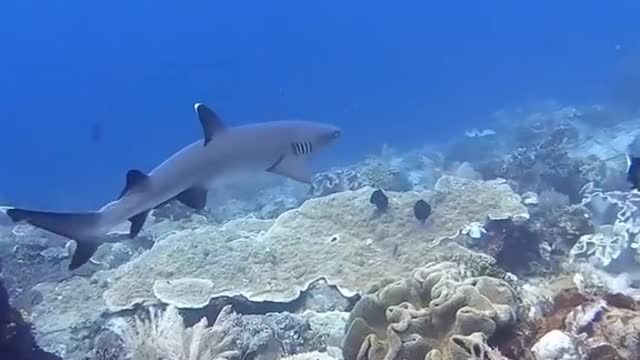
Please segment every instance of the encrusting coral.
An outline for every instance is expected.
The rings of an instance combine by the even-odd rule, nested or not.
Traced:
[[[326,196],[331,194],[351,190],[357,190],[367,185],[365,181],[363,181],[357,172],[353,170],[337,170],[330,172],[325,172],[316,174],[312,182],[311,190],[311,194],[316,197]]]
[[[181,308],[203,308],[209,303],[214,283],[207,279],[184,278],[175,280],[158,280],[154,283],[153,288],[154,295],[164,303]]]
[[[617,222],[613,225],[603,225],[597,228],[596,232],[592,234],[588,234],[581,236],[570,252],[569,262],[575,261],[576,256],[580,256],[587,257],[591,263],[607,267],[613,260],[619,257],[623,250],[628,247],[629,237],[628,233],[629,225],[624,223]]]
[[[588,209],[596,229],[595,233],[582,235],[570,251],[570,259],[574,260],[578,257],[586,257],[595,264],[606,267],[620,256],[629,246],[639,252],[640,248],[640,224],[638,220],[640,216],[640,193],[628,191],[614,191],[604,192],[596,188],[591,184],[587,184],[582,191],[584,197],[580,205]]]
[[[488,346],[486,340],[499,331],[515,326],[517,305],[513,288],[506,281],[486,276],[469,276],[469,270],[460,265],[450,262],[428,264],[413,271],[412,276],[388,285],[375,293],[366,295],[357,303],[350,315],[350,322],[343,345],[343,356],[345,360],[402,360],[445,359],[457,360],[468,359],[503,359],[500,354]]]
[[[156,243],[152,249],[115,271],[104,297],[109,311],[129,309],[138,304],[152,304],[161,302],[154,293],[154,283],[159,291],[158,281],[173,281],[185,278],[193,278],[212,281],[209,297],[242,295],[253,301],[292,301],[313,281],[323,278],[340,289],[346,295],[364,291],[384,278],[399,278],[407,275],[416,267],[424,265],[424,253],[437,254],[440,248],[434,244],[445,238],[455,237],[466,224],[498,218],[528,218],[528,212],[518,196],[502,181],[476,181],[445,176],[438,181],[434,191],[397,193],[389,192],[389,209],[382,215],[377,214],[369,202],[371,188],[339,193],[307,201],[298,209],[287,211],[275,220],[242,219],[229,222],[222,227],[207,225],[194,229],[178,231]],[[433,205],[433,213],[424,224],[416,220],[413,213],[413,204],[420,199],[428,200]],[[171,301],[184,307],[201,307],[208,294],[198,293],[196,302],[188,305],[183,299]],[[164,297],[177,298],[163,291]]]
[[[320,197],[340,192],[357,190],[366,186],[383,189],[389,191],[408,191],[412,189],[412,184],[406,173],[397,167],[392,165],[390,161],[372,157],[346,169],[338,169],[328,172],[319,173],[315,175],[312,183],[311,194],[316,197]]]
[[[536,354],[537,359],[544,360],[566,359],[571,360],[584,359],[589,360],[612,359],[632,360],[640,358],[640,339],[638,335],[640,328],[640,317],[639,304],[631,298],[623,294],[599,293],[582,294],[577,287],[564,288],[554,296],[552,307],[537,321],[535,333],[538,341],[532,347],[532,352]],[[555,343],[549,340],[555,338]],[[562,344],[556,343],[562,339]]]

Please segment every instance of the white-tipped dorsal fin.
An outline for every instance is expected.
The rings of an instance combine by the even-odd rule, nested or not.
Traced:
[[[203,130],[204,136],[204,147],[208,144],[216,133],[223,130],[225,127],[223,123],[216,113],[211,109],[205,105],[201,103],[195,103],[194,108],[197,114]]]

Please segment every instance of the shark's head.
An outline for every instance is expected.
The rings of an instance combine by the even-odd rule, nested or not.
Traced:
[[[290,122],[291,130],[291,138],[290,140],[293,151],[298,155],[302,155],[316,152],[334,143],[341,135],[341,129],[335,126],[323,123],[300,121]]]

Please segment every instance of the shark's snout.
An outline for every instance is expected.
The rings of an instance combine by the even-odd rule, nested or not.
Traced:
[[[341,129],[336,127],[329,127],[322,131],[319,135],[316,141],[317,145],[321,146],[325,146],[329,145],[333,143],[341,137],[342,133]]]

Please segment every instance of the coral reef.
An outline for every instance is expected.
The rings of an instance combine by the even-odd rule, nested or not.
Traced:
[[[571,158],[568,153],[567,144],[576,137],[576,130],[571,124],[561,124],[550,128],[544,127],[537,131],[531,130],[531,134],[523,135],[523,144],[499,162],[491,161],[482,165],[479,169],[485,178],[501,177],[513,181],[517,186],[517,192],[534,192],[539,193],[546,190],[554,189],[567,195],[574,201],[579,201],[579,190],[589,181],[581,177],[581,170],[584,166],[582,161]]]
[[[119,317],[111,319],[107,325],[108,330],[94,346],[93,359],[108,354],[117,358],[148,359],[222,359],[233,360],[245,359],[274,360],[284,356],[308,351],[329,350],[341,341],[342,337],[334,338],[338,332],[342,334],[346,316],[335,312],[322,315],[307,311],[300,316],[284,312],[261,315],[243,315],[234,311],[231,305],[224,306],[214,316],[215,320],[210,326],[207,317],[202,317],[192,325],[188,325],[178,309],[171,305],[164,309],[157,307],[151,307],[131,318]]]
[[[40,282],[51,281],[59,281],[70,277],[65,262],[67,255],[64,249],[64,243],[61,239],[48,237],[39,231],[23,231],[19,228],[7,227],[5,232],[0,234],[0,256],[3,260],[3,271],[5,282],[11,297],[15,299]]]
[[[27,323],[20,312],[10,306],[9,299],[9,294],[1,278],[0,281],[0,353],[3,359],[20,360],[51,360],[62,359],[55,355],[44,351],[37,345],[32,332],[31,325]],[[2,264],[0,264],[0,273],[2,270]]]
[[[101,297],[106,281],[104,273],[97,273],[92,279],[76,276],[58,283],[54,282],[42,283],[34,287],[33,291],[39,294],[39,300],[33,307],[30,314],[36,333],[39,344],[46,350],[57,354],[65,359],[79,359],[91,349],[91,344],[83,340],[91,338],[95,331],[104,325],[104,320],[101,316],[105,310],[104,302]]]
[[[356,171],[350,169],[346,170],[339,170],[341,169],[331,172],[319,173],[315,175],[312,184],[311,192],[313,196],[318,197],[326,196],[335,193],[350,190],[357,190],[362,188],[367,185],[367,181],[362,179]]]
[[[570,252],[569,261],[573,262],[576,256],[583,256],[588,257],[589,261],[600,266],[608,266],[611,262],[619,257],[623,250],[627,248],[629,243],[629,237],[628,233],[629,225],[622,223],[617,223],[613,225],[603,225],[598,227],[595,233],[581,236]]]
[[[379,155],[314,176],[312,187],[268,175],[249,184],[236,183],[210,191],[212,205],[197,213],[175,202],[153,210],[137,240],[102,245],[86,266],[70,274],[66,268],[74,242],[27,226],[8,222],[0,206],[0,255],[4,260],[3,281],[9,293],[0,288],[2,357],[10,350],[12,358],[116,359],[329,360],[459,360],[468,359],[557,360],[640,359],[640,193],[630,191],[625,179],[625,151],[637,152],[640,141],[639,119],[622,119],[608,106],[565,106],[552,102],[497,114],[491,130],[469,131],[461,138],[400,153],[385,145]],[[129,230],[125,223],[107,236],[125,236]],[[380,190],[377,201],[370,202],[374,190]],[[26,321],[33,325],[33,337]]]
[[[373,294],[365,295],[356,305],[350,315],[350,323],[343,345],[344,360],[405,359],[410,360],[431,359],[467,359],[473,357],[479,359],[498,359],[503,358],[487,345],[487,340],[499,331],[512,327],[516,322],[516,302],[514,290],[505,281],[485,276],[475,277],[468,274],[469,270],[451,262],[428,264],[415,270],[409,278],[392,283]]]
[[[589,210],[595,229],[593,233],[582,235],[570,251],[570,257],[572,261],[579,257],[585,257],[590,261],[601,266],[606,267],[616,261],[626,250],[635,249],[634,254],[637,258],[640,245],[640,221],[640,213],[638,209],[640,204],[640,194],[629,191],[617,191],[603,192],[589,184],[583,190],[584,198],[580,204]]]
[[[412,190],[418,181],[411,181],[409,167],[402,165],[402,158],[393,158],[388,154],[377,157],[370,156],[365,160],[359,163],[343,169],[335,169],[332,171],[315,174],[312,184],[311,193],[314,197],[321,197],[340,192],[351,190],[351,191],[360,189],[366,186],[380,189],[388,191],[394,191],[399,192]]]
[[[509,219],[497,219],[488,221],[484,228],[486,232],[484,236],[484,244],[480,246],[482,250],[495,258],[498,266],[506,271],[512,272],[518,275],[532,271],[532,269],[539,270],[533,264],[539,264],[541,259],[540,248],[540,240],[530,228],[528,223],[517,223]]]
[[[559,330],[552,330],[544,335],[532,348],[532,352],[538,360],[579,360],[580,358],[577,352],[577,347],[574,340],[567,334]]]
[[[504,145],[501,141],[501,137],[497,136],[497,134],[490,134],[483,136],[466,136],[456,141],[449,146],[445,156],[445,161],[450,162],[467,162],[478,163],[497,156],[504,150]]]
[[[117,330],[122,333],[124,345],[130,357],[134,359],[145,359],[190,360],[218,359],[237,360],[241,359],[241,353],[236,347],[237,339],[240,335],[240,329],[237,324],[236,319],[230,307],[223,308],[214,324],[209,327],[205,317],[191,328],[184,328],[183,320],[176,307],[170,306],[164,312],[160,313],[156,309],[152,309],[148,318],[137,317],[133,325],[126,325]]]
[[[152,249],[114,271],[113,278],[103,296],[110,311],[129,309],[138,304],[152,304],[160,302],[153,292],[155,281],[175,280],[186,278],[208,279],[214,284],[209,297],[241,295],[253,301],[292,301],[311,283],[320,278],[325,278],[348,295],[367,289],[371,284],[381,278],[402,276],[423,263],[423,252],[438,252],[433,246],[443,239],[456,236],[466,224],[488,219],[527,218],[529,214],[517,195],[502,181],[483,182],[444,176],[439,180],[433,192],[388,193],[390,204],[385,216],[377,216],[368,202],[372,189],[367,187],[357,191],[340,193],[307,201],[300,208],[286,212],[275,220],[242,219],[229,222],[221,227],[207,225],[174,233],[157,242]],[[435,211],[424,224],[414,219],[411,206],[419,199],[429,199]]]
[[[401,168],[390,162],[381,160],[376,158],[370,158],[358,165],[356,170],[360,177],[364,179],[366,184],[372,187],[390,191],[395,191],[399,192],[412,190],[412,184],[406,172]]]
[[[563,249],[568,248],[574,245],[582,235],[593,232],[594,228],[590,213],[588,209],[581,205],[570,205],[568,197],[555,191],[543,191],[539,196],[539,204],[530,209],[531,218],[529,223],[530,227],[541,241],[551,245],[555,248]]]
[[[640,339],[638,335],[640,324],[640,312],[635,301],[621,294],[602,293],[598,294],[592,293],[586,294],[574,287],[568,287],[560,290],[554,297],[552,307],[538,323],[537,333],[539,338],[532,348],[532,352],[540,359],[585,359],[589,360],[606,359],[636,359],[640,357]]]

